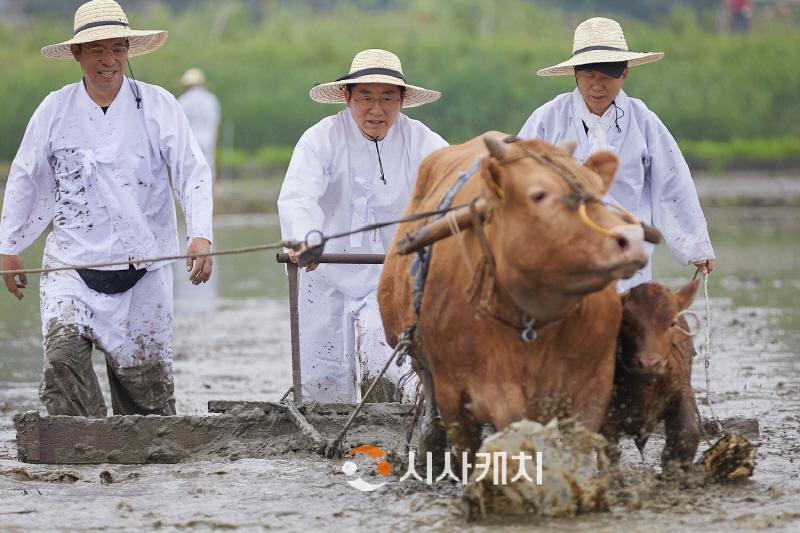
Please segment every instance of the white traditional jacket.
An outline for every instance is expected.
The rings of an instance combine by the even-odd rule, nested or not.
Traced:
[[[278,200],[281,228],[284,239],[304,240],[311,230],[319,230],[328,235],[352,230],[370,224],[399,218],[410,200],[420,163],[430,152],[448,145],[443,139],[420,122],[400,113],[383,140],[377,143],[386,183],[380,179],[381,172],[375,143],[362,135],[349,110],[345,108],[338,114],[325,118],[305,132],[295,148]],[[358,298],[377,288],[380,272],[379,265],[340,265],[324,264],[311,274],[323,276],[329,284],[350,297]],[[324,253],[386,253],[398,226],[393,226],[329,241]]]
[[[173,96],[162,88],[136,81],[141,99],[141,109],[137,107],[130,81],[126,78],[115,100],[105,113],[89,96],[82,81],[65,87],[47,96],[31,118],[9,175],[0,225],[0,254],[16,255],[29,246],[52,221],[53,229],[47,238],[44,261],[48,264],[81,264],[118,261],[179,254],[175,209],[170,180],[185,215],[188,238],[203,237],[212,241],[212,203],[210,170],[180,106]],[[153,269],[165,264],[143,265]],[[125,269],[126,265],[108,269]]]
[[[674,139],[661,121],[641,100],[629,97],[621,90],[614,103],[620,108],[618,122],[620,132],[612,119],[608,129],[605,149],[615,152],[621,161],[606,200],[617,203],[634,213],[639,219],[657,227],[663,234],[667,245],[676,259],[683,265],[714,258],[706,223],[689,169]],[[581,118],[584,104],[577,88],[570,93],[562,94],[535,110],[519,132],[518,137],[524,139],[541,139],[553,144],[573,138],[578,143],[574,155],[577,161],[584,162],[593,152]],[[621,281],[620,287],[626,289],[650,280],[653,276],[650,263],[630,279]],[[652,254],[653,246],[648,244],[648,253]]]

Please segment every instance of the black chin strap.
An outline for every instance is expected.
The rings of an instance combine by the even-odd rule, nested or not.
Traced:
[[[130,72],[131,77],[134,81],[128,80],[129,85],[134,95],[137,107],[137,109],[141,109],[141,105],[142,99],[134,76],[130,62],[127,59],[128,68]]]
[[[378,159],[381,174],[379,179],[383,182],[384,185],[388,185],[386,180],[381,158],[380,150],[379,149],[378,142],[380,139],[376,136],[371,136],[362,130],[361,129],[362,134],[370,140],[375,143],[376,152]]]
[[[618,133],[622,132],[621,128],[619,125],[618,120],[623,117],[624,117],[624,111],[616,105],[615,101],[612,101],[612,104],[615,108],[615,126]]]

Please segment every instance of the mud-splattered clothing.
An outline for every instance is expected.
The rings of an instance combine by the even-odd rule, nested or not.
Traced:
[[[310,230],[320,230],[327,234],[345,232],[369,224],[399,217],[410,200],[419,164],[430,152],[448,145],[443,139],[420,122],[400,114],[384,139],[376,143],[364,138],[347,107],[338,114],[324,119],[305,132],[296,146],[278,201],[282,234],[285,239],[303,240]],[[311,400],[352,402],[360,398],[360,382],[381,369],[391,350],[386,346],[380,321],[362,319],[370,314],[368,301],[374,301],[381,269],[379,265],[339,265],[323,264],[311,273],[303,271],[300,277],[300,347],[303,360],[302,379]],[[377,231],[360,233],[327,242],[325,253],[386,253],[397,227],[390,226]],[[376,338],[378,346],[370,340],[361,344],[372,346],[357,354],[348,347],[356,347],[356,329],[358,317],[362,317],[360,324],[372,323],[371,333],[361,339]]]
[[[106,415],[106,407],[91,361],[92,344],[104,353],[110,385],[113,412],[117,414],[175,414],[171,340],[173,269],[160,268],[149,272],[130,290],[116,294],[100,294],[88,289],[75,271],[60,271],[43,275],[40,287],[43,338],[45,347],[44,374],[40,390],[41,399],[50,414],[57,414],[101,417]]]
[[[179,105],[173,96],[159,87],[137,81],[142,100],[139,110],[126,79],[106,114],[89,96],[82,82],[69,85],[47,96],[31,118],[8,178],[0,227],[0,254],[16,255],[29,246],[52,221],[53,230],[48,237],[44,257],[47,264],[85,264],[179,254],[176,213],[169,178],[185,215],[189,239],[202,236],[212,242],[211,212],[212,207],[210,170]],[[161,265],[145,265],[150,269]],[[122,266],[108,269],[126,269]]]
[[[683,265],[714,258],[706,222],[688,166],[676,142],[663,123],[641,100],[628,97],[622,90],[614,101],[618,109],[611,108],[610,112],[615,120],[601,120],[606,130],[604,136],[593,130],[591,142],[586,129],[595,124],[584,125],[585,103],[577,89],[570,93],[562,94],[534,111],[517,136],[523,139],[541,139],[551,143],[574,139],[578,142],[574,155],[579,162],[584,162],[595,150],[612,150],[620,159],[619,168],[606,200],[623,206],[643,221],[654,225],[663,233],[666,243],[677,260]],[[629,279],[619,281],[620,290],[626,290],[652,279],[652,267],[650,263]],[[653,245],[646,242],[648,254],[652,255]]]
[[[165,89],[136,81],[141,100],[139,109],[127,78],[106,113],[89,96],[82,81],[48,95],[31,118],[8,179],[0,228],[0,254],[19,255],[53,222],[44,250],[43,266],[102,263],[180,254],[173,190],[185,216],[189,241],[198,236],[212,241],[211,172],[177,101]],[[174,413],[171,341],[172,299],[172,272],[165,261],[136,266],[149,270],[133,288],[118,294],[105,294],[89,289],[74,270],[43,275],[39,290],[45,353],[42,400],[59,414],[98,414],[105,410],[98,390],[84,342],[74,337],[74,331],[106,354],[115,413]],[[106,270],[129,268],[120,265]]]

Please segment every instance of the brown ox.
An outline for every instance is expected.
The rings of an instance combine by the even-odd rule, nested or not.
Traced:
[[[590,430],[599,430],[612,390],[615,344],[622,308],[612,280],[631,275],[646,262],[642,227],[628,223],[597,200],[585,203],[590,220],[582,220],[578,215],[576,189],[599,200],[610,185],[619,161],[609,152],[595,154],[580,167],[564,149],[539,141],[501,142],[502,134],[492,132],[461,145],[443,149],[429,156],[422,164],[407,215],[436,209],[456,181],[480,156],[484,160],[455,197],[452,205],[463,205],[481,196],[490,204],[482,230],[471,229],[434,243],[418,319],[413,307],[410,267],[414,258],[396,253],[399,239],[420,226],[419,222],[402,224],[385,261],[378,296],[388,342],[394,346],[402,332],[417,322],[414,340],[414,364],[428,396],[430,389],[452,443],[460,450],[476,452],[480,443],[480,426],[489,422],[499,430],[524,417],[546,423],[553,417],[576,415]],[[524,318],[533,319],[539,337],[531,343],[521,340]],[[426,415],[432,417],[436,406],[428,400]],[[604,235],[602,227],[613,231]]]
[[[695,397],[691,384],[691,367],[695,351],[686,320],[680,313],[692,304],[700,280],[696,280],[674,293],[656,283],[648,283],[636,287],[622,296],[623,314],[620,332],[620,349],[611,402],[601,432],[609,442],[610,457],[614,460],[619,458],[618,441],[621,434],[633,436],[639,450],[643,449],[656,424],[663,420],[665,424],[666,443],[662,453],[662,466],[667,467],[671,461],[690,466],[696,452],[701,434]]]

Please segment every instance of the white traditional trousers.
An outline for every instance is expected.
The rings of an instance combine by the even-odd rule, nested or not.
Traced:
[[[115,294],[99,293],[87,287],[76,272],[71,270],[43,274],[40,287],[42,327],[44,340],[44,377],[41,389],[42,399],[51,414],[66,414],[90,416],[105,416],[105,406],[91,363],[91,344],[105,354],[115,414],[174,414],[172,351],[172,298],[173,280],[171,267],[162,267],[148,272],[128,291]]]
[[[386,342],[376,296],[376,289],[359,298],[350,297],[331,287],[321,276],[301,270],[299,280],[299,305],[301,372],[304,401],[315,401],[329,403],[355,403],[360,401],[368,386],[378,375],[393,351]],[[392,362],[383,376],[396,394],[394,398],[382,398],[377,389],[368,401],[401,401],[407,403],[413,401],[417,380],[407,359],[401,368]]]

